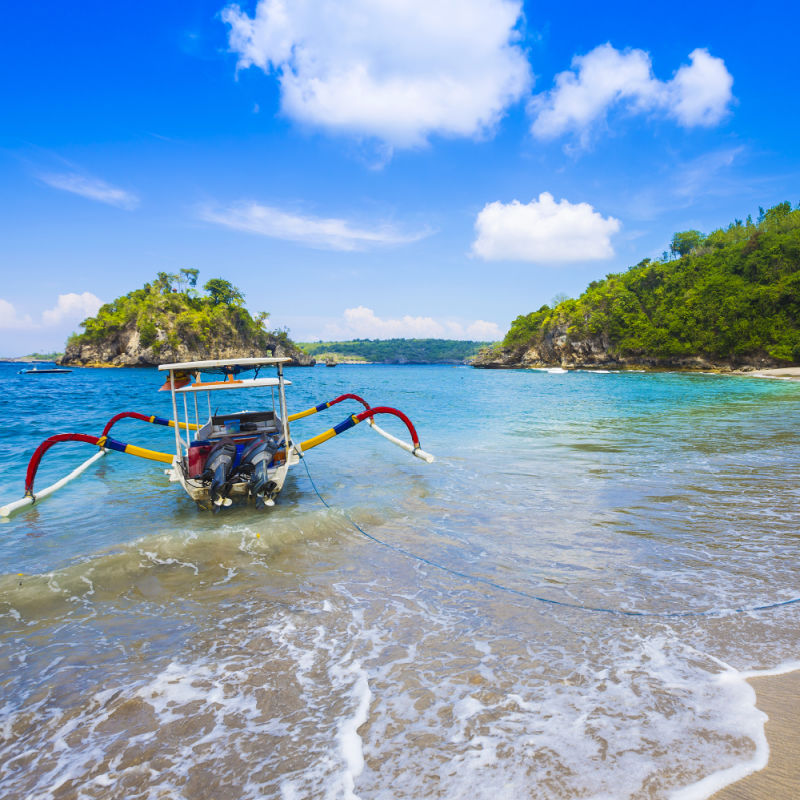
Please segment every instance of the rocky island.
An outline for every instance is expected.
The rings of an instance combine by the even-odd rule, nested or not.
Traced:
[[[670,251],[657,260],[645,259],[628,270],[593,282],[578,299],[567,299],[516,318],[502,343],[482,349],[473,363],[481,368],[519,368],[548,366],[618,368],[628,367],[739,370],[800,365],[800,210],[785,202],[760,213],[757,222],[739,220],[706,236],[695,230],[674,234]]]
[[[252,316],[244,305],[244,294],[227,280],[215,277],[204,284],[205,295],[196,288],[198,269],[182,269],[178,275],[159,271],[155,280],[101,307],[96,315],[81,322],[83,333],[70,336],[59,365],[89,366],[153,366],[165,363],[206,359],[260,357],[270,352],[277,357],[289,356],[295,366],[314,366],[315,360],[295,346],[285,331],[269,331],[264,327],[269,315],[265,311]]]

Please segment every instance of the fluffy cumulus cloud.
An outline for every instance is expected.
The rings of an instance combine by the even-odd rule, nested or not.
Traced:
[[[404,233],[389,225],[385,225],[370,229],[356,226],[346,220],[337,218],[321,218],[294,214],[272,207],[250,202],[223,209],[201,208],[199,213],[203,220],[237,230],[300,243],[314,248],[345,251],[360,250],[375,246],[399,245],[417,241],[430,232]]]
[[[571,262],[611,258],[614,252],[609,238],[620,230],[620,222],[612,217],[605,218],[588,203],[573,204],[564,199],[556,202],[550,193],[542,192],[538,199],[525,204],[515,200],[508,204],[493,202],[486,205],[477,216],[475,224],[476,238],[472,246],[473,254],[485,260],[514,260],[544,263]]]
[[[729,106],[733,99],[732,91],[733,79],[722,59],[711,56],[706,49],[695,49],[690,55],[691,64],[681,66],[673,79],[666,84],[665,89],[666,97],[665,104],[670,114],[686,127],[697,126],[714,126],[726,115]]]
[[[550,139],[568,133],[576,134],[584,147],[588,142],[593,128],[604,119],[611,108],[620,106],[629,113],[660,112],[675,119],[685,127],[716,125],[725,116],[733,99],[732,90],[733,80],[722,59],[712,56],[706,49],[696,49],[690,55],[690,64],[681,66],[670,81],[660,81],[654,77],[650,55],[642,50],[619,51],[609,44],[603,44],[585,55],[573,58],[572,69],[556,75],[555,86],[551,91],[533,96],[528,108],[533,116],[532,133],[540,139]]]
[[[128,210],[136,208],[139,203],[139,198],[133,193],[111,185],[99,179],[85,176],[74,172],[60,173],[43,174],[39,176],[40,180],[51,187],[72,193],[88,199]]]
[[[520,99],[532,83],[530,68],[515,29],[522,13],[520,0],[356,0],[344,3],[333,0],[259,0],[252,18],[236,4],[224,8],[222,18],[229,27],[229,46],[238,56],[239,69],[254,66],[276,74],[280,85],[282,110],[289,118],[333,131],[378,138],[391,146],[406,147],[422,145],[430,134],[472,138],[490,133],[510,105]]]
[[[90,292],[79,293],[68,293],[59,295],[56,305],[52,308],[42,311],[41,320],[37,322],[28,315],[20,315],[12,303],[0,298],[0,329],[9,330],[37,330],[45,328],[56,328],[62,325],[73,325],[87,317],[95,314],[102,304],[101,300]]]
[[[46,310],[42,313],[42,325],[47,326],[55,326],[68,322],[72,323],[81,321],[88,317],[96,314],[102,304],[101,300],[91,292],[69,293],[59,295],[58,300],[54,308]]]
[[[399,318],[381,318],[371,309],[364,306],[345,309],[342,320],[326,325],[324,332],[325,338],[336,339],[365,338],[379,339],[398,338],[439,338],[466,339],[482,341],[492,341],[502,338],[503,333],[496,323],[479,320],[466,323],[449,320],[437,320],[431,317],[405,315]]]

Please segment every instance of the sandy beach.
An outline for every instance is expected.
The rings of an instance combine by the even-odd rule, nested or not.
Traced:
[[[800,379],[800,367],[783,367],[781,368],[767,369],[740,373],[752,377],[785,378]]]
[[[783,675],[755,678],[749,680],[757,695],[757,707],[769,716],[765,729],[770,750],[768,763],[765,768],[744,778],[714,794],[712,800],[794,800],[800,796],[800,741],[796,735],[800,721],[800,670]]]

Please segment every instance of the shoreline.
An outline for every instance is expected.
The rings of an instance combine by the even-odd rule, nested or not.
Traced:
[[[680,374],[709,374],[729,376],[787,380],[800,380],[800,366],[795,366],[760,369],[756,368],[744,369],[734,369],[714,367],[701,368],[675,367],[656,367],[640,365],[587,365],[572,366],[552,365],[548,366],[516,365],[489,367],[481,365],[471,365],[477,369],[495,370],[493,369],[545,371],[553,369],[562,369],[566,372],[581,371],[619,373],[631,372],[659,374],[663,373]]]
[[[756,693],[755,707],[767,715],[764,731],[768,746],[767,761],[764,766],[723,787],[709,796],[709,800],[792,800],[800,796],[800,738],[797,733],[800,722],[800,668],[793,671],[761,675],[757,673],[747,677],[747,681]],[[756,752],[754,760],[760,755]]]
[[[744,372],[737,371],[732,374],[754,377],[777,379],[786,379],[795,380],[800,379],[800,367],[785,367],[783,368],[775,368]]]

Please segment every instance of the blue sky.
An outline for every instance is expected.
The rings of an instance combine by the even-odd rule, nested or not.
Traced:
[[[158,271],[198,267],[201,282],[221,275],[241,288],[252,311],[268,310],[273,326],[287,326],[295,339],[409,336],[499,338],[513,319],[563,294],[577,296],[590,281],[662,253],[676,230],[710,230],[784,200],[800,201],[800,108],[796,62],[797,4],[782,1],[760,8],[745,3],[521,3],[510,0],[360,0],[325,2],[263,0],[228,6],[223,2],[108,4],[18,4],[7,9],[0,50],[0,356],[61,348],[66,336],[99,304],[142,285]]]

